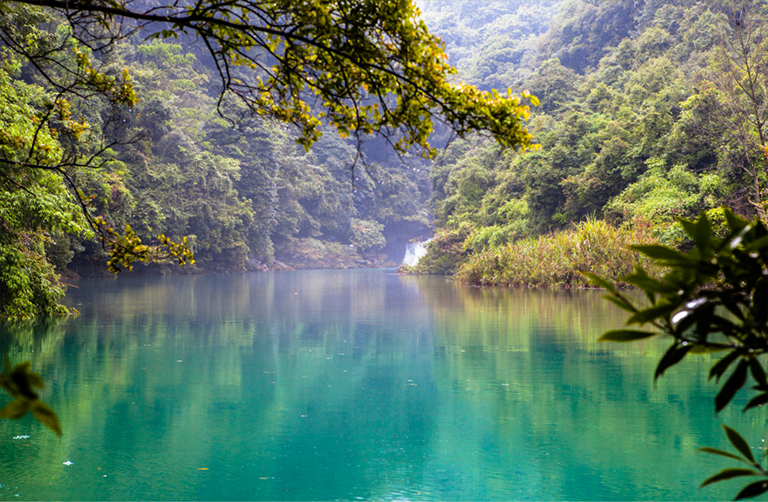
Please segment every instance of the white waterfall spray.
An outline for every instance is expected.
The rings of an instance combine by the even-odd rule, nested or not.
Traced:
[[[409,242],[406,247],[405,255],[402,261],[403,264],[410,266],[415,266],[418,262],[427,252],[426,247],[427,243],[433,239],[428,240],[423,242]]]

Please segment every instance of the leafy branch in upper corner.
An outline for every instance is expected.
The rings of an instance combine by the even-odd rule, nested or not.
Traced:
[[[301,132],[297,141],[306,148],[319,139],[323,122],[333,125],[343,137],[381,133],[401,153],[416,144],[432,156],[436,152],[427,142],[437,120],[445,123],[461,137],[484,130],[506,148],[533,148],[532,137],[522,124],[529,116],[529,105],[539,102],[525,91],[516,96],[509,92],[483,91],[466,84],[453,85],[449,80],[456,72],[448,62],[442,41],[429,33],[411,0],[361,0],[353,2],[335,0],[237,1],[201,0],[160,5],[126,1],[23,0],[16,2],[0,2],[0,9],[38,8],[60,20],[79,44],[94,49],[95,53],[111,50],[116,42],[140,31],[152,38],[196,37],[205,49],[220,79],[219,112],[233,121],[258,114],[296,125]],[[0,24],[0,39],[12,41],[8,45],[35,65],[41,55],[24,50],[24,42],[8,37]],[[52,74],[50,84],[61,87]]]
[[[14,400],[5,405],[0,411],[0,419],[12,419],[17,420],[23,417],[31,410],[33,415],[44,425],[60,436],[62,435],[61,425],[55,412],[45,403],[39,397],[35,389],[44,389],[44,383],[40,375],[29,370],[31,365],[29,361],[15,365],[12,369],[9,357],[5,355],[4,362],[4,370],[0,377],[0,385]]]
[[[690,354],[721,352],[725,354],[711,367],[709,378],[719,381],[731,367],[736,366],[725,380],[715,398],[715,411],[723,410],[746,384],[750,373],[755,384],[752,388],[758,393],[745,406],[744,411],[768,403],[768,381],[764,365],[758,358],[768,352],[768,229],[763,221],[748,222],[724,208],[725,226],[722,237],[713,232],[712,224],[704,212],[696,221],[678,220],[694,245],[687,253],[659,245],[632,246],[670,271],[660,278],[651,277],[641,266],[636,266],[634,272],[620,280],[643,290],[649,305],[641,309],[610,282],[593,274],[586,274],[595,284],[609,291],[605,298],[631,314],[627,321],[628,325],[652,325],[656,331],[625,329],[608,331],[601,336],[600,341],[628,342],[665,334],[673,339],[673,343],[662,357],[655,371],[654,380]],[[768,470],[755,461],[747,444],[737,432],[726,427],[726,436],[743,457],[709,448],[700,450],[747,462],[754,469],[727,469],[705,481],[702,486],[734,477],[759,475],[767,478],[747,486],[737,495],[737,499],[756,496],[768,491]]]

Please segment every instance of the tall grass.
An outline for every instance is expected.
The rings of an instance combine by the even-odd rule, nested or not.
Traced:
[[[601,220],[590,218],[571,229],[535,238],[530,238],[488,249],[474,255],[456,271],[456,278],[459,282],[474,285],[526,286],[531,287],[582,287],[590,284],[578,270],[591,272],[615,280],[632,272],[634,263],[639,262],[651,273],[658,273],[647,258],[629,249],[631,244],[646,244],[654,242],[650,226],[640,225],[629,228],[616,228]]]

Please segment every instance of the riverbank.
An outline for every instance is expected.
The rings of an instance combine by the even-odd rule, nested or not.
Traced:
[[[212,260],[201,260],[189,265],[179,266],[173,261],[148,263],[137,262],[133,264],[133,270],[120,273],[140,276],[217,273],[228,272],[280,271],[287,270],[314,269],[392,268],[398,265],[390,260],[387,255],[375,250],[361,250],[357,246],[311,238],[291,239],[276,246],[274,256],[270,261],[262,257],[250,255],[246,258],[233,259],[227,256],[219,256]],[[99,259],[75,260],[61,273],[62,279],[75,280],[79,278],[91,278],[108,277],[114,275],[106,269],[106,255],[97,255]]]
[[[492,247],[475,254],[465,254],[454,252],[453,257],[462,261],[454,264],[456,281],[463,284],[478,286],[507,286],[573,288],[586,287],[591,284],[579,271],[591,272],[615,281],[633,271],[635,263],[639,263],[652,274],[661,272],[646,257],[630,249],[631,245],[655,243],[650,225],[637,225],[630,227],[614,227],[603,221],[590,219],[582,222],[567,230]],[[404,273],[424,273],[434,267],[433,262],[445,258],[432,250],[416,267],[401,267],[400,271]]]

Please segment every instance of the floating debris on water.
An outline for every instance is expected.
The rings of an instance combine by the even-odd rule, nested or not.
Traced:
[[[12,438],[15,440],[24,439],[28,439],[32,436],[26,435],[19,435]]]

